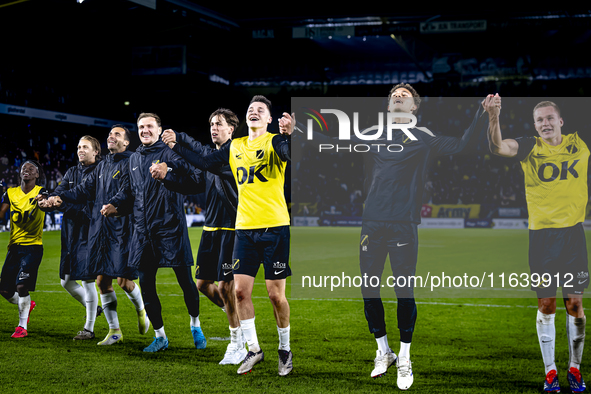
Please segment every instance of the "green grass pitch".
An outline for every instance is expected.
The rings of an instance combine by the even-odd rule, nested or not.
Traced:
[[[229,330],[225,313],[201,296],[201,323],[208,342],[206,350],[196,350],[192,343],[187,312],[172,269],[160,269],[158,275],[158,290],[162,302],[165,327],[170,343],[168,351],[147,355],[141,350],[152,341],[153,328],[144,336],[138,334],[135,311],[122,290],[116,286],[119,318],[125,342],[109,347],[100,347],[95,344],[109,332],[104,316],[99,317],[95,325],[96,341],[75,342],[71,339],[83,328],[85,311],[59,284],[59,232],[44,233],[44,254],[36,291],[31,295],[38,305],[31,315],[28,338],[9,338],[18,322],[18,309],[0,298],[0,388],[3,393],[121,393],[248,392],[277,393],[281,392],[324,393],[329,392],[384,393],[396,390],[396,368],[392,367],[386,377],[370,379],[376,347],[375,341],[368,331],[358,288],[340,289],[302,287],[302,277],[306,275],[327,276],[358,275],[359,228],[312,228],[292,227],[291,266],[294,274],[288,283],[291,312],[291,345],[294,356],[294,371],[285,378],[277,376],[277,330],[262,276],[257,277],[254,295],[258,338],[267,357],[246,376],[236,375],[237,366],[218,366],[228,343]],[[417,289],[418,317],[411,352],[415,381],[410,391],[426,393],[538,393],[542,391],[543,367],[535,327],[536,301],[533,293],[525,288],[502,288],[500,279],[491,284],[489,279],[481,288],[468,290],[442,286],[436,289]],[[483,276],[527,272],[527,231],[479,229],[445,230],[420,229],[418,275]],[[563,392],[570,392],[566,378],[568,351],[565,329],[565,311],[560,301],[556,321],[556,360]],[[399,348],[396,320],[396,302],[391,289],[383,289],[390,345],[396,353]],[[4,261],[9,234],[0,233],[0,260]],[[197,250],[201,232],[200,228],[190,228],[193,251]],[[589,363],[584,355],[583,376],[589,376]],[[388,267],[383,275],[392,274]]]

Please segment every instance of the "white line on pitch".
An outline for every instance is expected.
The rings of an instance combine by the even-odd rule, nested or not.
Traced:
[[[466,303],[433,302],[423,301],[417,301],[416,304],[421,305],[450,306],[463,306],[478,307],[501,308],[538,308],[538,305],[504,305],[488,304]],[[363,299],[316,298],[290,298],[289,301],[306,301],[339,302],[363,302]],[[61,293],[68,294],[64,291],[59,291],[37,290],[38,293]],[[163,296],[182,297],[182,294],[159,294],[159,296]],[[382,300],[383,303],[388,304],[396,304],[397,300]],[[268,296],[253,296],[252,299],[268,299]],[[565,310],[565,307],[557,307],[558,310]],[[205,297],[202,294],[201,297]]]

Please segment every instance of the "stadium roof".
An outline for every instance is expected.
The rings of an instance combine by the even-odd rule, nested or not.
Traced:
[[[327,81],[362,71],[380,73],[387,71],[412,72],[427,80],[460,68],[459,73],[484,74],[494,68],[507,69],[522,66],[527,74],[538,68],[588,66],[585,47],[589,48],[591,11],[572,9],[541,10],[529,9],[526,13],[514,8],[508,10],[502,8],[458,11],[449,7],[383,6],[383,2],[364,1],[354,6],[334,6],[319,2],[299,2],[287,4],[275,1],[239,2],[176,0],[12,0],[0,0],[1,30],[9,47],[16,48],[20,56],[36,62],[36,53],[23,54],[23,49],[31,48],[46,57],[45,67],[51,67],[56,54],[69,58],[74,50],[87,70],[107,56],[127,62],[134,47],[136,56],[130,60],[136,62],[151,56],[151,70],[135,63],[131,65],[136,73],[191,73],[215,75],[223,81],[306,79]],[[181,57],[185,69],[174,68]],[[265,62],[266,67],[252,62]]]
[[[232,102],[225,98],[236,93],[225,87],[292,89],[384,85],[400,82],[456,81],[469,83],[481,81],[591,78],[591,65],[587,57],[591,34],[591,11],[572,8],[552,10],[505,8],[455,10],[449,7],[383,6],[383,2],[363,1],[356,5],[335,7],[324,2],[304,2],[286,3],[275,1],[238,2],[175,0],[0,0],[0,33],[3,37],[0,82],[1,102],[101,117],[128,118],[130,112],[163,107],[172,102],[187,114],[195,113],[194,103],[206,100],[204,94],[222,96],[223,100],[209,97],[209,102]],[[124,108],[122,102],[133,103]]]

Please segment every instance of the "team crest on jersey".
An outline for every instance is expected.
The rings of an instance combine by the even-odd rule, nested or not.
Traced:
[[[579,151],[577,147],[573,145],[570,145],[566,148],[569,153],[574,154]]]
[[[195,275],[199,275],[200,268],[198,265],[196,266]]]
[[[366,235],[362,234],[361,239],[361,247],[362,251],[367,251],[367,250],[369,243],[369,235]]]
[[[256,153],[256,158],[259,159],[263,159],[264,155],[264,150],[260,149],[262,150],[257,150]]]
[[[120,171],[118,171],[111,177],[114,179],[118,179],[119,177]]]
[[[232,268],[233,270],[237,270],[240,266],[239,259],[234,259],[233,261]]]

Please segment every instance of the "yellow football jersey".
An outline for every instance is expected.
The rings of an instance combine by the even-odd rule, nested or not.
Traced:
[[[37,202],[34,198],[43,191],[43,187],[36,185],[29,193],[25,194],[22,190],[20,186],[9,188],[6,193],[7,193],[10,205],[10,238],[8,248],[13,244],[28,245],[41,245],[44,223],[45,213],[39,209]]]
[[[529,214],[529,228],[533,230],[548,228],[559,228],[570,227],[584,221],[588,199],[587,175],[590,152],[586,144],[585,144],[576,133],[562,136],[562,142],[557,146],[552,146],[546,143],[540,137],[535,137],[535,143],[527,156],[520,162],[524,172],[526,197]]]
[[[280,159],[273,147],[272,140],[275,135],[268,132],[251,141],[246,137],[233,139],[230,148],[229,162],[237,184],[238,192],[238,202],[236,222],[236,229],[252,229],[274,227],[286,225],[290,225],[290,219],[284,194],[284,186],[286,162]]]

